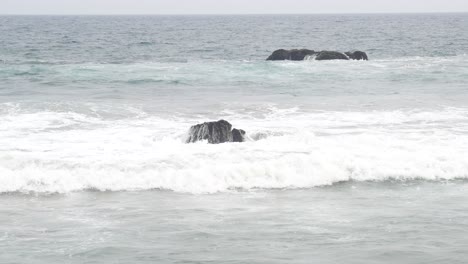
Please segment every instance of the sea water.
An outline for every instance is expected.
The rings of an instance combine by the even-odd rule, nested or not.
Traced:
[[[203,16],[0,16],[0,263],[466,263],[468,243],[468,52],[468,14],[380,14],[373,15]],[[224,119],[247,132],[245,143],[210,145],[205,142],[183,144],[189,127],[198,123]],[[317,50],[364,50],[370,61],[264,61],[274,49],[307,48]]]

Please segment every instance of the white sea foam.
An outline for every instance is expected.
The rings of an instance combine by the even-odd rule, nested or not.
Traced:
[[[125,190],[165,189],[179,192],[200,193],[222,192],[234,189],[271,188],[305,188],[328,185],[343,181],[381,181],[390,179],[407,180],[415,179],[444,180],[468,178],[468,109],[458,108],[448,108],[436,111],[393,111],[339,112],[327,111],[303,112],[297,108],[286,109],[266,108],[253,117],[234,111],[225,111],[222,117],[230,121],[234,126],[247,130],[250,139],[247,143],[212,145],[201,143],[186,145],[182,141],[189,126],[207,119],[202,117],[192,118],[162,118],[139,112],[136,117],[114,120],[73,112],[57,112],[51,111],[25,112],[4,104],[0,119],[0,192],[55,192],[64,193],[89,189],[118,191]]]

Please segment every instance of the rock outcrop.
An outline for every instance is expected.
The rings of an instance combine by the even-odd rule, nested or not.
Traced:
[[[228,122],[224,120],[220,120],[215,122],[208,122],[201,124],[196,125],[191,127],[189,131],[188,137],[185,143],[193,143],[204,140],[207,140],[209,144],[217,144],[229,142],[245,142],[245,131],[240,129],[232,129],[232,125]]]
[[[244,142],[245,138],[245,136],[246,132],[244,130],[240,129],[234,129],[232,130],[233,142]]]
[[[316,60],[368,60],[368,56],[365,52],[359,51],[345,52],[345,53],[334,51],[319,51],[317,52],[313,50],[303,49],[294,49],[290,50],[280,49],[273,52],[267,59],[273,61],[282,60],[286,60],[299,61],[304,60],[310,57]]]
[[[361,51],[355,51],[353,52],[345,52],[345,53],[350,59],[357,60],[368,60],[368,57],[366,53]]]
[[[315,58],[315,60],[349,60],[348,56],[340,52],[334,51],[321,51],[320,54],[319,52]]]
[[[287,50],[281,49],[273,52],[267,59],[268,60],[286,60],[299,61],[303,60],[308,56],[312,56],[316,54],[316,52],[312,50],[304,49],[299,49]]]

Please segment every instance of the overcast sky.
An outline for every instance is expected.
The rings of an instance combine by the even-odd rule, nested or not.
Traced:
[[[291,13],[362,13],[385,12],[468,12],[468,0],[0,0],[0,14],[7,14],[270,14],[278,13],[282,14]]]

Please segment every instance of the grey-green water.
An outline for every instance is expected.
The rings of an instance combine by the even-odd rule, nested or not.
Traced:
[[[4,250],[0,257],[1,263],[316,263],[466,263],[468,208],[466,204],[468,186],[465,182],[447,183],[394,183],[350,183],[310,190],[287,190],[223,193],[210,195],[191,195],[168,192],[94,192],[47,196],[2,195],[1,199],[0,246]]]
[[[0,16],[0,263],[437,263],[465,263],[466,252],[468,153],[468,14],[380,14],[373,15],[231,16]],[[184,138],[189,127],[197,123],[222,118],[247,131],[247,143],[210,145],[203,142],[186,146]],[[366,50],[371,61],[340,61],[266,62],[266,57],[277,48],[303,48],[347,51],[353,49]]]

